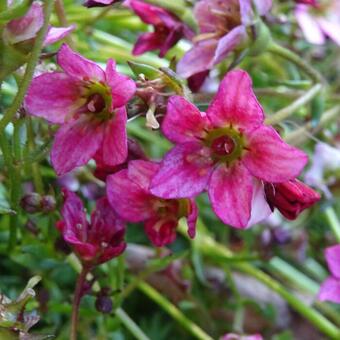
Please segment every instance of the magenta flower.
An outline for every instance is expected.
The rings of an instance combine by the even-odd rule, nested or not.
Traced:
[[[320,3],[315,1],[316,4],[311,6],[307,4],[299,4],[296,6],[295,13],[296,18],[307,40],[311,43],[320,45],[325,43],[326,37],[328,37],[333,40],[336,44],[340,45],[340,2],[337,0],[331,0]]]
[[[290,220],[296,219],[300,213],[304,210],[308,208],[320,200],[320,195],[315,191],[311,188],[297,179],[294,179],[287,182],[274,184],[270,183],[265,183],[265,191],[267,200],[269,204],[272,209],[277,208],[281,213],[285,217]]]
[[[64,174],[79,166],[86,164],[90,159],[96,156],[109,166],[114,166],[124,162],[127,156],[126,113],[125,105],[135,92],[135,83],[129,78],[115,71],[115,62],[110,59],[107,64],[105,72],[93,62],[84,58],[71,50],[65,43],[58,52],[57,61],[64,72],[58,72],[46,73],[34,78],[25,99],[25,106],[29,114],[44,118],[49,122],[62,125],[56,134],[51,153],[51,161],[58,175]]]
[[[148,4],[138,0],[128,0],[124,3],[129,7],[140,17],[142,21],[153,26],[154,26],[154,32],[145,33],[140,36],[137,41],[132,52],[135,55],[140,55],[148,51],[156,50],[160,50],[159,56],[164,57],[168,50],[172,47],[184,36],[191,40],[193,33],[188,26],[180,21],[176,16],[162,8]]]
[[[124,241],[125,225],[115,214],[111,208],[106,197],[101,198],[97,201],[95,210],[91,213],[91,222],[87,221],[85,209],[82,202],[76,194],[63,188],[65,201],[61,212],[63,220],[57,222],[57,227],[62,234],[65,241],[71,246],[82,261],[91,265],[97,265],[108,261],[115,257],[119,256],[125,249],[126,245]]]
[[[159,164],[154,162],[139,160],[129,161],[128,168],[112,175],[107,178],[107,195],[112,207],[122,219],[131,222],[144,222],[145,230],[148,237],[155,246],[161,247],[174,241],[176,237],[176,230],[180,217],[186,217],[188,225],[188,234],[192,239],[195,235],[195,229],[198,211],[194,201],[190,199],[162,199],[151,194],[149,188],[150,183],[152,178],[159,169]]]
[[[233,333],[229,333],[225,335],[219,340],[263,340],[263,338],[260,334],[246,335],[241,335]]]
[[[151,183],[151,192],[155,195],[166,199],[188,197],[194,197],[207,188],[212,207],[217,216],[225,223],[238,228],[244,228],[262,219],[270,214],[270,210],[265,198],[262,181],[277,183],[285,182],[298,176],[307,161],[307,156],[301,151],[285,143],[273,128],[264,125],[264,113],[253,92],[251,79],[245,71],[237,70],[227,74],[221,83],[218,91],[206,113],[202,113],[192,104],[181,97],[175,96],[170,98],[162,127],[163,133],[169,140],[177,144],[174,148],[167,153],[161,164],[160,170],[156,174]]]
[[[325,256],[329,269],[332,275],[326,279],[321,286],[318,295],[318,299],[322,301],[330,301],[336,303],[340,303],[340,245],[337,245],[329,247],[325,250]]]
[[[4,36],[5,40],[11,44],[15,44],[29,41],[35,38],[40,29],[42,28],[44,19],[43,10],[41,3],[37,2],[33,2],[30,8],[25,15],[17,19],[12,20],[5,26],[4,31]],[[44,41],[45,46],[53,43],[62,39],[74,30],[76,26],[72,25],[68,27],[54,27],[50,26]]]
[[[210,69],[224,59],[235,49],[247,43],[248,39],[247,27],[253,23],[254,18],[254,14],[252,10],[252,0],[201,0],[195,5],[194,14],[198,22],[200,30],[200,34],[193,39],[194,45],[184,56],[179,62],[177,66],[177,72],[182,76],[187,78],[193,75]],[[272,0],[255,0],[255,5],[259,14],[263,15],[268,12],[272,4]]]

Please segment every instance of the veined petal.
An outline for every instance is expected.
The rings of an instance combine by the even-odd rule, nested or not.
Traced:
[[[236,47],[246,41],[248,37],[245,26],[241,25],[234,28],[228,33],[219,40],[216,51],[215,52],[213,63],[215,65],[219,63],[225,59]]]
[[[63,44],[58,53],[57,58],[57,62],[60,66],[69,76],[79,80],[88,81],[88,80],[95,81],[100,81],[105,82],[105,74],[103,70],[95,63],[89,60],[74,52],[67,44]]]
[[[138,0],[128,0],[124,3],[129,7],[140,17],[142,21],[148,24],[154,25],[154,26],[162,24],[162,19],[161,21],[160,15],[164,14],[164,12],[167,13],[165,10],[157,6],[150,5]]]
[[[251,209],[254,185],[252,176],[244,166],[240,163],[228,168],[224,164],[215,169],[210,179],[208,192],[213,211],[223,222],[237,228],[247,228],[251,215]]]
[[[130,179],[128,175],[128,170],[125,169],[107,177],[107,193],[108,199],[112,207],[122,219],[131,222],[139,222],[145,220],[154,216],[154,211],[152,207],[153,197],[145,190]]]
[[[337,245],[329,247],[325,250],[325,257],[330,271],[334,277],[340,280],[340,245]]]
[[[167,106],[167,112],[162,124],[162,133],[171,141],[177,143],[182,143],[194,141],[204,136],[204,130],[208,125],[209,122],[205,113],[200,112],[197,107],[180,96],[172,96],[169,100]]]
[[[318,299],[321,301],[330,301],[336,303],[340,303],[340,280],[333,277],[328,277],[322,284],[319,291],[318,295]]]
[[[263,126],[251,132],[247,137],[248,145],[250,150],[244,155],[242,161],[252,175],[267,182],[273,183],[284,182],[297,177],[301,172],[308,161],[307,155],[302,151],[285,143],[274,129],[268,126]]]
[[[213,163],[210,157],[209,150],[205,149],[201,144],[194,142],[174,146],[174,148],[167,153],[161,163],[161,167],[152,180],[150,191],[155,195],[162,198],[183,198],[194,197],[203,191],[206,187],[213,167]]]
[[[81,97],[81,85],[79,81],[74,79],[63,73],[57,72],[45,73],[33,79],[25,99],[24,105],[29,114],[43,118],[52,123],[61,124],[65,122],[65,118],[68,116],[83,104]]]
[[[46,46],[54,43],[60,40],[61,40],[71,33],[76,27],[75,25],[71,25],[67,27],[50,27],[47,33],[46,37],[44,41],[44,46]]]
[[[187,78],[197,73],[211,69],[213,66],[214,57],[216,48],[217,48],[218,40],[214,39],[208,39],[210,40],[205,40],[198,43],[191,48],[177,64],[177,70],[178,74],[185,78]]]
[[[129,162],[128,169],[128,175],[131,180],[146,191],[149,191],[150,184],[153,177],[159,169],[161,164],[154,162],[142,160],[133,160]]]
[[[114,117],[108,121],[104,122],[105,127],[104,136],[100,150],[97,152],[102,154],[100,158],[103,164],[107,166],[114,166],[122,163],[126,161],[127,155],[127,135],[126,128],[127,116],[125,107],[121,107],[115,111]]]
[[[116,68],[116,64],[114,60],[109,59],[106,69],[106,80],[107,84],[111,87],[112,103],[111,108],[112,110],[116,108],[124,106],[131,99],[135,92],[136,88],[135,82],[133,80],[126,76],[117,72],[115,68]]]
[[[51,152],[51,159],[53,167],[59,176],[68,172],[79,166],[85,165],[95,154],[102,143],[104,134],[104,128],[103,124],[93,124],[88,117],[84,117],[65,124],[59,129],[55,136],[54,143]]]
[[[252,88],[252,80],[246,72],[242,70],[230,71],[226,76],[225,76],[220,85],[217,93],[207,111],[208,117],[212,124],[217,127],[232,124],[244,130],[251,130],[262,125],[264,118],[264,112],[255,95]]]
[[[147,32],[149,33],[144,33],[139,36],[136,43],[135,44],[133,49],[132,54],[137,56],[149,51],[160,49],[163,45],[164,43],[164,36],[161,36],[154,32]]]

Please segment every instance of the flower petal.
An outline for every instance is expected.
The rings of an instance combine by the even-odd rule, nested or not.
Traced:
[[[238,70],[230,72],[225,76],[220,85],[217,93],[207,111],[208,118],[210,119],[211,123],[217,127],[229,124],[233,124],[244,130],[251,130],[263,124],[264,116],[263,110],[258,101],[253,91],[251,78],[249,76],[244,70]]]
[[[176,229],[179,221],[171,219],[167,220],[159,219],[157,216],[153,218],[149,219],[145,222],[145,231],[148,237],[155,247],[162,247],[173,242],[176,238]]]
[[[187,78],[197,73],[211,69],[213,67],[213,63],[215,52],[218,42],[216,39],[208,39],[210,40],[205,40],[198,43],[191,48],[177,64],[177,73],[184,78]]]
[[[124,106],[131,99],[135,92],[136,88],[135,82],[133,80],[126,76],[117,72],[115,68],[116,66],[115,61],[109,59],[107,64],[106,71],[106,80],[107,84],[111,87],[112,103],[111,108],[112,110],[119,107]]]
[[[336,303],[340,303],[340,280],[333,277],[328,277],[322,284],[319,291],[318,295],[318,299],[321,301],[330,301]]]
[[[248,146],[251,149],[243,157],[244,164],[248,169],[252,175],[265,181],[273,183],[285,182],[298,176],[308,161],[307,155],[302,151],[285,143],[274,129],[268,126],[264,126],[255,130],[247,136]]]
[[[295,11],[295,16],[300,27],[307,41],[313,44],[318,44],[320,45],[325,43],[325,38],[323,33],[317,21],[309,12],[309,5],[297,5]]]
[[[61,40],[71,33],[71,32],[75,30],[76,26],[75,25],[71,25],[67,27],[50,27],[45,38],[44,42],[44,46],[46,46],[54,43],[60,40]]]
[[[153,196],[135,183],[128,177],[128,170],[125,169],[107,177],[107,196],[112,207],[120,217],[129,222],[139,222],[154,216],[154,212],[152,206]]]
[[[196,233],[196,227],[198,216],[198,208],[194,200],[192,199],[189,200],[190,204],[190,210],[188,216],[187,215],[188,233],[189,237],[193,239],[195,237]]]
[[[76,108],[82,106],[81,97],[81,88],[78,81],[74,80],[64,73],[54,72],[52,73],[45,73],[33,79],[26,96],[24,104],[25,108],[29,114],[46,119],[48,122],[53,123],[60,124],[64,123],[66,117],[76,110]]]
[[[103,165],[108,166],[114,166],[122,163],[126,161],[127,155],[127,135],[126,128],[127,116],[125,107],[121,107],[115,111],[115,115],[110,121],[104,122],[105,128],[104,136],[101,148],[102,149],[97,152],[102,155],[99,157]]]
[[[333,22],[329,21],[326,19],[322,18],[318,18],[317,21],[321,28],[323,32],[327,34],[334,42],[340,46],[340,33],[339,35],[340,29],[340,19],[339,22]],[[339,16],[340,14],[340,13],[338,14]]]
[[[213,173],[209,182],[208,194],[212,205],[212,208],[216,215],[226,224],[228,224],[236,228],[247,228],[251,215],[251,209],[253,193],[253,178],[245,167],[240,163],[228,168],[224,165],[220,165]]]
[[[161,168],[154,177],[151,183],[151,193],[162,198],[186,198],[195,196],[202,192],[205,189],[211,173],[213,165],[210,157],[209,150],[206,149],[198,143],[191,142],[175,146],[175,147],[166,154],[161,164]]]
[[[142,160],[133,160],[129,162],[128,169],[128,175],[131,180],[146,191],[148,191],[150,186],[151,181],[156,172],[159,170],[161,164],[154,162]]]
[[[336,245],[334,246],[328,247],[325,251],[325,257],[330,271],[332,275],[336,278],[340,279],[340,245]]]
[[[144,2],[136,0],[129,0],[124,3],[129,7],[139,16],[142,21],[148,24],[154,25],[154,26],[162,24],[162,19],[159,17],[165,13],[169,15],[165,10],[159,7],[144,3]]]
[[[88,80],[95,81],[100,81],[105,82],[105,74],[103,70],[95,63],[89,60],[74,52],[67,44],[63,44],[58,53],[57,58],[57,62],[60,66],[69,76],[79,80],[88,81]]]
[[[149,51],[156,50],[160,49],[164,43],[164,36],[159,35],[154,32],[150,32],[142,34],[138,37],[133,49],[132,54],[137,56]]]
[[[86,117],[68,123],[62,126],[55,135],[54,143],[51,152],[51,159],[53,167],[59,176],[64,174],[79,166],[85,165],[95,154],[98,149],[102,144],[104,132],[104,125],[95,125]]]
[[[267,14],[270,10],[272,6],[272,0],[253,0],[257,9],[258,13],[262,16]]]
[[[219,63],[225,59],[236,47],[246,41],[248,37],[247,34],[245,26],[240,25],[234,28],[227,34],[222,37],[219,41],[215,53],[213,62],[214,64],[215,65]]]
[[[182,97],[180,96],[172,96],[169,100],[167,106],[167,112],[162,124],[162,133],[171,141],[177,143],[182,143],[194,141],[204,136],[204,130],[208,125],[209,122],[205,113],[200,112],[197,107]]]

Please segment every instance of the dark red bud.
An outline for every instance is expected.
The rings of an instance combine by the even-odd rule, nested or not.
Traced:
[[[107,314],[111,313],[111,312],[113,308],[113,304],[111,298],[107,296],[98,296],[96,300],[95,304],[97,311],[101,312],[102,313]]]
[[[29,213],[36,213],[40,211],[41,211],[42,201],[42,197],[40,194],[36,193],[30,193],[23,196],[20,202],[20,204],[23,210]]]
[[[266,198],[268,202],[272,209],[277,208],[282,214],[285,218],[292,220],[296,219],[301,212],[315,203],[320,200],[320,195],[312,189],[303,183],[296,179],[283,183],[274,184],[270,183],[265,183],[265,188]]]
[[[42,211],[48,213],[46,212],[50,212],[54,210],[56,206],[56,201],[54,197],[50,195],[47,195],[42,197]]]

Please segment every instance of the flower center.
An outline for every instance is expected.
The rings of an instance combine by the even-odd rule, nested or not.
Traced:
[[[242,133],[238,130],[231,126],[227,128],[221,128],[215,129],[209,132],[204,142],[212,151],[213,156],[216,161],[223,162],[229,164],[234,161],[241,158],[244,149],[246,149],[246,142]]]
[[[95,113],[99,113],[103,111],[105,109],[106,105],[105,101],[102,95],[97,93],[93,94],[88,97],[87,107],[90,112]]]

